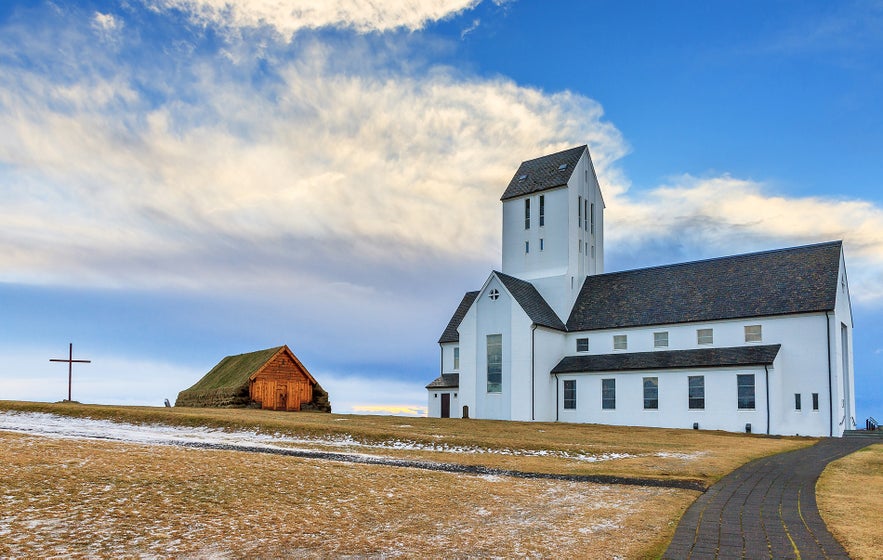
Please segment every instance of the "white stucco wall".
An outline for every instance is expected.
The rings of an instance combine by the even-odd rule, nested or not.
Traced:
[[[441,418],[441,410],[442,394],[446,393],[450,395],[450,418],[460,418],[462,415],[462,411],[458,396],[459,396],[459,388],[441,388],[439,389],[428,389],[428,396],[427,416],[433,418]]]

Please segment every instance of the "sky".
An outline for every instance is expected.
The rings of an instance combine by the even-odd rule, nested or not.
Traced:
[[[883,411],[883,1],[767,1],[672,2],[495,0],[279,1],[271,0],[5,0],[0,12],[0,399],[55,401],[67,398],[67,366],[48,359],[65,357],[72,342],[75,358],[93,360],[74,367],[72,398],[85,403],[159,405],[195,382],[224,356],[287,344],[330,394],[334,412],[425,414],[426,386],[439,372],[438,338],[465,291],[479,288],[501,259],[501,195],[521,161],[588,143],[605,199],[605,267],[612,271],[843,239],[854,314],[857,420]]]

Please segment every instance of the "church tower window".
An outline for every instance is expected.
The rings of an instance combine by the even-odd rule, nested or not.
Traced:
[[[524,200],[525,220],[525,230],[530,229],[530,198]]]

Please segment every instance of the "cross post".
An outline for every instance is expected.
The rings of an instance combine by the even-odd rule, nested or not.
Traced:
[[[91,363],[91,360],[84,360],[80,359],[76,360],[73,359],[72,348],[72,342],[69,345],[69,359],[50,359],[49,362],[67,362],[69,366],[68,400],[68,402],[72,400],[71,396],[72,374],[72,363]]]

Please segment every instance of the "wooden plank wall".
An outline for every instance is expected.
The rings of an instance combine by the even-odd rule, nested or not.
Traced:
[[[309,379],[295,362],[287,355],[283,353],[278,356],[266,366],[250,385],[250,391],[251,399],[260,403],[263,409],[298,411],[302,404],[312,402],[313,388]],[[277,401],[281,389],[286,397],[281,407]]]

